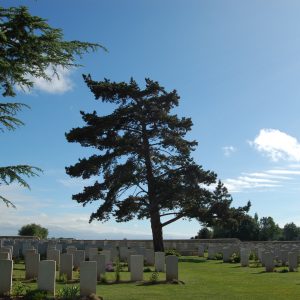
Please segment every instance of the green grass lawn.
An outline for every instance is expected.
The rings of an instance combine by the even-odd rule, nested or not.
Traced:
[[[121,272],[121,283],[113,283],[115,273],[105,273],[109,283],[99,283],[97,286],[97,295],[102,296],[106,300],[122,300],[126,299],[131,300],[163,300],[204,299],[256,299],[300,299],[300,272],[293,272],[283,273],[277,272],[269,273],[265,273],[263,267],[242,267],[238,264],[228,263],[222,263],[222,261],[209,261],[205,259],[196,257],[182,257],[179,266],[179,280],[183,282],[179,284],[164,283],[165,274],[160,273],[156,284],[149,284],[149,280],[152,273],[144,273],[144,283],[128,283],[130,276],[129,272]],[[24,282],[24,264],[15,264],[14,277],[14,284],[20,280]],[[32,288],[36,288],[36,283],[32,282],[27,282]],[[57,289],[62,288],[63,284],[57,282]],[[74,276],[78,278],[78,272]],[[75,279],[74,284],[78,284]]]

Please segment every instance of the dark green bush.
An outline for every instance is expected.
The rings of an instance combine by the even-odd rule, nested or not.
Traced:
[[[26,292],[23,299],[26,300],[42,300],[49,299],[48,294],[46,291],[41,291],[43,290],[34,289],[36,290],[30,290]]]
[[[231,261],[234,263],[240,263],[240,255],[236,253],[233,253],[231,257]]]
[[[165,255],[167,256],[171,255],[175,255],[179,257],[182,255],[175,249],[168,249],[166,250],[165,251]]]

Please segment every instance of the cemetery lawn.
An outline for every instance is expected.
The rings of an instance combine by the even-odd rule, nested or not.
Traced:
[[[281,268],[276,269],[277,272],[269,273],[264,272],[264,268],[260,267],[242,267],[238,264],[230,263],[224,263],[219,260],[215,260],[209,261],[203,258],[193,257],[181,257],[179,265],[179,278],[180,282],[177,284],[165,283],[165,274],[160,273],[155,285],[148,282],[153,272],[144,273],[145,283],[129,283],[130,273],[126,272],[121,272],[121,283],[113,283],[115,276],[115,272],[107,272],[106,277],[109,283],[98,283],[97,288],[97,295],[102,296],[106,300],[155,300],[216,299],[241,299],[245,300],[250,299],[256,300],[260,299],[264,300],[269,299],[300,299],[300,272],[280,272]],[[24,282],[24,264],[15,264],[14,271],[14,284],[19,280]],[[26,283],[32,288],[36,288],[36,283],[32,282]],[[57,282],[56,287],[57,290],[61,289],[64,285]],[[76,280],[71,284],[79,284]],[[75,273],[75,279],[79,274]]]

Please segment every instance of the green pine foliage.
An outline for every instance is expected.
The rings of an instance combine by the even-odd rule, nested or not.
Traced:
[[[77,57],[81,58],[83,54],[90,51],[94,51],[100,48],[105,48],[98,44],[76,41],[65,41],[63,38],[63,33],[61,29],[53,28],[48,24],[46,20],[32,15],[24,5],[19,7],[10,7],[8,8],[0,7],[0,83],[3,90],[3,96],[15,96],[15,84],[28,89],[33,87],[32,77],[41,77],[47,80],[52,80],[45,71],[50,67],[57,76],[57,67],[69,68],[75,66],[80,66],[76,62]]]
[[[63,33],[61,29],[53,28],[48,24],[46,20],[39,17],[31,15],[25,6],[4,8],[0,6],[0,89],[4,97],[16,95],[15,90],[16,86],[29,90],[33,87],[33,78],[40,77],[50,81],[51,79],[46,71],[50,68],[58,77],[57,68],[59,67],[68,68],[80,65],[76,63],[77,57],[81,58],[83,54],[90,51],[94,51],[100,48],[106,49],[99,44],[76,41],[65,41],[63,38]],[[16,182],[22,186],[30,188],[24,178],[38,175],[41,169],[26,165],[18,165],[14,166],[0,167],[0,186]],[[0,103],[0,131],[9,130],[14,130],[19,126],[25,124],[15,116],[19,111],[28,106],[22,103]],[[11,201],[0,195],[0,199],[8,206],[16,207]]]

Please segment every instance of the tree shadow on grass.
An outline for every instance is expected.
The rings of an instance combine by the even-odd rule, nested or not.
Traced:
[[[170,281],[152,281],[142,282],[136,285],[139,286],[151,286],[155,285],[170,284],[178,284],[176,285],[180,284],[185,285],[185,283],[183,281],[179,280],[174,280]]]
[[[200,263],[204,263],[208,261],[205,259],[189,258],[179,258],[179,262],[185,262]]]

